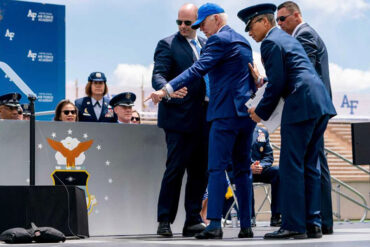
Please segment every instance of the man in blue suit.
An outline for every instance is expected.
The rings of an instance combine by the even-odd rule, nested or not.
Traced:
[[[245,150],[250,150],[253,131],[255,124],[249,117],[245,103],[256,90],[253,80],[248,69],[248,65],[252,60],[252,52],[249,42],[242,36],[226,25],[226,15],[221,7],[215,4],[207,3],[199,8],[197,21],[192,25],[195,30],[199,27],[208,38],[207,42],[203,49],[199,60],[188,69],[172,80],[161,89],[151,94],[150,98],[156,103],[166,97],[174,90],[190,85],[194,85],[196,80],[208,74],[210,90],[210,97],[207,115],[207,119],[211,124],[209,142],[208,165],[209,176],[208,187],[209,199],[207,217],[211,222],[204,231],[194,236],[199,239],[222,239],[221,219],[223,204],[227,186],[225,171],[228,164],[232,163],[239,202],[241,224],[241,228],[238,238],[253,237],[250,218],[251,210],[251,187],[250,153]]]
[[[206,111],[208,103],[205,93],[206,86],[203,78],[196,78],[192,84],[187,87],[187,94],[184,98],[173,98],[161,101],[158,110],[158,126],[164,130],[167,144],[167,154],[166,169],[162,181],[158,202],[158,210],[157,219],[159,223],[156,234],[166,237],[172,237],[170,224],[174,222],[177,212],[183,176],[186,169],[187,175],[185,194],[185,204],[186,218],[183,230],[183,236],[187,237],[204,230],[200,214],[202,202],[202,198],[207,186],[207,164],[208,130],[206,124]],[[179,32],[159,41],[154,56],[154,66],[152,78],[152,85],[154,89],[159,90],[169,81],[191,66],[199,57],[196,46],[204,46],[206,39],[196,36],[196,31],[191,28],[191,24],[197,19],[197,7],[192,4],[185,4],[179,9],[177,23]],[[181,90],[176,94],[186,93],[185,88]]]
[[[116,122],[116,120],[112,109],[109,104],[109,97],[105,96],[108,92],[108,88],[106,82],[107,80],[103,72],[92,72],[88,78],[88,82],[85,88],[86,97],[80,98],[75,100],[75,104],[78,109],[79,121],[84,122]]]
[[[261,55],[269,82],[264,93],[263,98],[256,108],[249,109],[251,117],[254,121],[268,120],[275,109],[281,97],[285,100],[281,123],[281,149],[279,166],[280,172],[282,225],[279,230],[265,235],[265,239],[306,238],[318,238],[322,237],[321,228],[320,205],[320,169],[317,165],[318,155],[320,148],[320,143],[330,117],[335,116],[336,112],[323,83],[313,67],[302,46],[296,39],[276,27],[274,16],[276,6],[272,4],[261,4],[242,9],[237,16],[246,23],[246,30],[255,41],[261,42]]]
[[[278,6],[277,18],[277,22],[282,29],[297,39],[301,43],[316,71],[323,82],[331,98],[332,96],[329,73],[328,53],[325,44],[318,34],[311,26],[304,22],[301,13],[299,6],[295,3],[291,1],[287,1]],[[331,185],[330,173],[324,149],[324,138],[320,142],[321,148],[319,152],[319,158],[321,173],[321,206],[322,228],[323,234],[333,234],[333,217],[332,208]]]

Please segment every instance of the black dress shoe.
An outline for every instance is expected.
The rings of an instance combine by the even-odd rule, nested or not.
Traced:
[[[172,237],[173,235],[170,227],[170,223],[168,222],[159,222],[158,228],[157,230],[157,234],[165,237]]]
[[[270,221],[270,226],[275,227],[280,227],[282,223],[281,216],[280,214],[275,214],[277,215],[272,215]]]
[[[199,233],[206,229],[203,223],[197,223],[199,224],[189,225],[185,225],[182,232],[183,237],[192,237],[197,233]]]
[[[333,226],[329,226],[331,227],[323,225],[322,226],[322,234],[326,235],[331,234],[333,234]]]
[[[253,238],[253,232],[251,227],[247,227],[249,228],[241,228],[241,229],[238,235],[238,238]]]
[[[307,234],[308,238],[321,238],[322,236],[322,234],[321,227],[314,225],[308,225],[307,228]]]
[[[201,232],[197,234],[195,234],[195,238],[200,239],[222,239],[223,235],[222,229],[221,228],[217,228],[212,230],[207,230],[207,228]]]
[[[279,230],[271,233],[268,233],[264,235],[264,239],[287,239],[291,238],[298,239],[305,239],[307,238],[307,234],[293,231],[291,231],[280,228]]]

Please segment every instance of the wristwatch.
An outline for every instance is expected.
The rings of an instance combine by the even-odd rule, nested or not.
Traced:
[[[170,95],[166,87],[166,86],[162,87],[161,89],[165,94],[164,99],[168,100],[167,101],[171,99]]]

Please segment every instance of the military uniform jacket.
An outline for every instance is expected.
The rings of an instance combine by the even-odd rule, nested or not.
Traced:
[[[255,113],[264,120],[268,120],[278,103],[281,96],[285,99],[285,104],[283,110],[281,124],[289,124],[296,123],[326,115],[335,116],[336,112],[328,93],[323,83],[313,67],[305,51],[300,43],[294,38],[278,28],[273,28],[261,44],[261,55],[269,82],[264,93],[263,98],[255,109]]]
[[[99,120],[97,118],[95,114],[93,105],[92,104],[91,97],[85,97],[75,100],[75,104],[78,109],[79,113],[79,121],[84,122],[116,122],[115,116],[114,115],[113,110],[109,105],[109,100],[107,96],[103,97],[103,101],[101,114]]]
[[[273,151],[270,144],[268,132],[264,129],[257,126],[254,130],[252,143],[251,152],[251,163],[253,163],[256,161],[260,161],[260,164],[263,168],[264,169],[268,167],[272,166],[274,160],[273,155]]]

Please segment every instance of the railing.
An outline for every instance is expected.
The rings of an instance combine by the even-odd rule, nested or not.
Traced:
[[[362,222],[366,219],[367,213],[370,209],[365,198],[361,193],[351,186],[336,178],[332,176],[331,177],[332,180],[339,184],[337,188],[332,188],[332,191],[345,198],[355,204],[363,208],[364,208],[364,213],[360,221],[361,222]],[[370,172],[363,168],[355,165],[349,160],[344,157],[338,153],[326,148],[325,147],[325,151],[326,151],[341,159],[351,165],[368,174],[370,174]],[[340,185],[346,188],[350,191],[355,194],[362,199],[363,203],[360,202],[347,195],[340,191],[340,187],[339,185]],[[272,147],[280,151],[280,147],[276,145],[271,143]],[[338,206],[338,212],[340,208],[340,204],[339,201],[340,197],[337,198]],[[338,219],[340,219],[340,215],[341,214],[338,213],[334,214]]]

